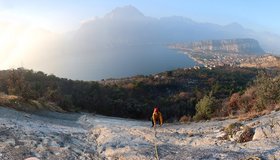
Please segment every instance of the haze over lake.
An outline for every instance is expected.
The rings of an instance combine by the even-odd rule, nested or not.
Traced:
[[[80,68],[87,68],[87,70],[79,73],[79,70],[72,70],[71,73],[68,72],[61,67],[61,71],[64,72],[66,77],[73,77],[73,73],[77,79],[86,79],[90,80],[94,78],[95,79],[112,78],[117,78],[143,74],[147,75],[174,69],[178,68],[191,67],[195,65],[195,62],[186,55],[178,52],[178,51],[169,48],[165,45],[133,45],[133,46],[105,48],[97,52],[102,53],[102,56],[97,56],[93,58],[82,58],[78,60],[78,62],[73,61],[66,64],[65,68],[71,67],[71,64],[78,64]],[[102,66],[101,67],[100,62],[102,62]],[[92,73],[96,73],[93,76]]]

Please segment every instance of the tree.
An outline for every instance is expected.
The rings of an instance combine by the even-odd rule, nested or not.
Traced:
[[[8,94],[17,95],[21,96],[22,91],[24,87],[24,79],[21,71],[20,73],[18,70],[13,69],[9,71],[8,80],[7,78],[8,90]]]
[[[8,92],[9,94],[21,96],[24,100],[28,100],[33,98],[34,96],[34,94],[32,90],[31,89],[30,85],[25,79],[24,74],[25,70],[22,68],[18,68],[17,70],[13,69],[9,71],[8,79],[7,80],[8,88]]]

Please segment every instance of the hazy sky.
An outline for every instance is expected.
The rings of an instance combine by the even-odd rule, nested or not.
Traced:
[[[210,22],[224,25],[232,22],[236,22],[241,24],[245,27],[260,31],[267,31],[280,34],[280,22],[279,20],[280,12],[279,8],[280,4],[280,0],[171,0],[91,0],[0,0],[0,21],[6,21],[18,23],[26,23],[42,27],[55,32],[63,32],[76,29],[79,27],[80,23],[86,20],[91,19],[97,16],[101,17],[116,7],[127,5],[132,5],[138,9],[147,16],[155,17],[159,18],[174,15],[187,17],[199,22]]]
[[[158,18],[173,16],[181,16],[189,18],[197,22],[207,22],[215,24],[225,25],[236,22],[247,28],[255,30],[257,34],[256,38],[265,44],[270,44],[268,49],[274,51],[279,45],[280,38],[276,35],[259,32],[266,31],[280,35],[280,22],[279,20],[280,12],[279,8],[280,4],[279,0],[219,0],[0,0],[0,69],[16,68],[20,66],[40,70],[62,76],[81,79],[85,79],[85,75],[93,75],[89,78],[101,78],[105,74],[112,73],[110,68],[115,68],[112,72],[119,71],[125,71],[122,67],[131,69],[131,73],[135,74],[135,68],[142,65],[127,67],[126,55],[134,55],[130,53],[150,58],[148,53],[154,54],[154,59],[159,60],[156,54],[162,52],[150,47],[147,51],[132,49],[130,50],[120,47],[122,51],[118,52],[114,49],[106,52],[100,49],[93,50],[92,44],[99,44],[96,42],[104,42],[96,46],[101,48],[120,44],[118,43],[112,44],[112,39],[111,35],[107,35],[96,28],[91,30],[84,30],[85,33],[91,35],[90,43],[83,43],[88,41],[78,29],[83,22],[95,19],[97,17],[102,17],[117,7],[121,7],[131,5],[135,7],[146,16]],[[110,64],[115,60],[108,56],[117,53],[122,53],[123,57],[115,66],[107,67],[106,61]],[[171,65],[170,58],[163,57],[162,61],[159,61],[155,67],[147,67],[155,70],[158,66],[162,71],[167,65],[165,60],[169,60]],[[127,34],[129,40],[140,39],[148,35],[144,34],[140,36],[135,31],[135,35]],[[114,42],[126,42],[126,39],[116,38],[117,30],[112,29],[112,35],[115,35]],[[76,33],[82,37],[81,39],[70,41],[72,33]],[[87,68],[94,69],[102,69],[106,71],[88,71]],[[85,69],[89,73],[82,73]],[[102,76],[97,77],[97,74],[102,74]],[[139,73],[143,73],[144,69],[142,69]],[[72,46],[71,43],[81,45],[76,45]],[[110,27],[116,23],[109,24]],[[105,27],[101,25],[101,30]],[[150,63],[154,65],[154,60]],[[172,69],[173,66],[167,69]]]

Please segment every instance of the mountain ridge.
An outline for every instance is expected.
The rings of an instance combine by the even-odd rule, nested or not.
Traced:
[[[232,39],[212,40],[206,40],[195,42],[190,43],[189,47],[190,47],[194,50],[212,51],[216,51],[229,53],[246,54],[262,55],[265,53],[263,49],[260,46],[257,40],[249,38],[244,38],[242,39]]]
[[[128,6],[118,7],[114,9],[110,12],[105,15],[104,18],[112,18],[110,19],[117,18],[119,19],[131,17],[136,18],[144,17],[144,14],[138,10],[138,9],[131,5],[126,5]]]
[[[133,31],[137,32],[144,33],[153,35],[145,39],[145,40],[151,41],[150,40],[152,36],[155,40],[151,43],[161,42],[164,43],[168,43],[182,41],[193,41],[209,39],[221,39],[244,38],[248,38],[257,39],[265,50],[280,50],[278,46],[274,45],[274,49],[269,43],[264,40],[265,33],[259,33],[249,29],[245,28],[240,24],[236,22],[234,22],[224,25],[220,25],[212,23],[200,23],[193,20],[189,18],[181,16],[173,16],[157,18],[148,17],[146,16],[134,6],[128,5],[129,6],[118,7],[114,9],[110,12],[102,17],[92,21],[88,21],[87,25],[83,24],[78,30],[82,30],[85,26],[89,27],[88,23],[92,26],[97,26],[101,23],[105,23],[104,20],[108,22],[108,26],[112,27],[99,27],[109,31],[113,31],[114,29],[123,33],[122,35],[127,35],[125,31]],[[278,37],[279,42],[280,40],[280,36],[274,33],[274,37]],[[120,24],[117,22],[127,22],[127,24]],[[155,34],[161,38],[159,39],[155,39]],[[129,24],[130,21],[136,24],[136,25]],[[168,35],[171,35],[169,40]],[[121,30],[123,27],[124,31]]]

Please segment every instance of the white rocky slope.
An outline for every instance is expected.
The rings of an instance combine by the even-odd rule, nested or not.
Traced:
[[[65,113],[42,112],[35,114],[31,114],[0,107],[0,160],[10,159],[19,160],[32,157],[36,157],[39,159],[61,160],[90,159],[96,160],[101,159],[123,160],[130,159],[149,160],[156,159],[155,154],[155,144],[157,145],[158,155],[161,160],[210,159],[224,159],[228,160],[245,159],[256,157],[263,159],[280,159],[280,112],[275,112],[269,115],[263,116],[247,122],[242,123],[251,127],[255,130],[253,140],[245,143],[238,143],[234,141],[219,139],[224,134],[222,128],[237,121],[236,119],[221,121],[213,121],[200,123],[178,124],[164,124],[162,128],[157,128],[156,138],[150,122],[90,115],[85,113],[73,113],[69,114]]]

